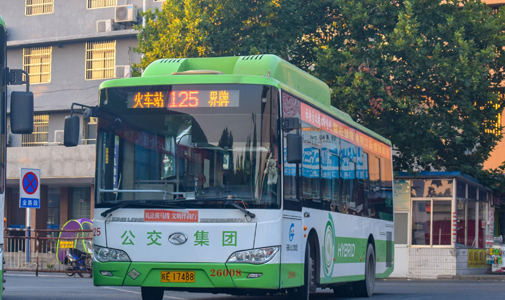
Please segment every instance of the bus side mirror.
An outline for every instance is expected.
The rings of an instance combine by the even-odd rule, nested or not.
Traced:
[[[67,147],[73,147],[78,145],[79,141],[79,135],[80,131],[79,127],[80,123],[80,118],[76,115],[72,115],[70,116],[66,116],[65,118],[64,131],[64,145]]]
[[[11,123],[11,129],[12,133],[17,134],[30,134],[33,132],[34,116],[34,100],[32,92],[27,92],[15,91],[11,93],[10,119]]]
[[[302,135],[300,134],[289,134],[285,137],[287,137],[287,163],[302,163],[303,159],[302,140]]]

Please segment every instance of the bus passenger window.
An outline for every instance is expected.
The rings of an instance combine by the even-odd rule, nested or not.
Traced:
[[[316,148],[312,147],[307,147],[306,143],[304,146],[303,162],[300,167],[301,169],[300,173],[301,175],[301,191],[300,195],[302,199],[309,199],[316,200],[320,199],[320,165],[319,160],[320,150]]]
[[[341,203],[341,197],[340,193],[341,189],[340,166],[340,157],[335,155],[331,155],[332,169],[332,176],[331,180],[332,190],[332,201],[331,210],[334,211],[338,211],[338,207]]]

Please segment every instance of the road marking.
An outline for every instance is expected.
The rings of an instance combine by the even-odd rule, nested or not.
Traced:
[[[130,293],[136,294],[140,294],[142,293],[138,292],[126,290],[116,288],[108,287],[103,287],[101,288],[108,289],[118,291]],[[168,299],[181,300],[185,300],[184,298],[172,297],[168,296],[164,296],[163,298]]]

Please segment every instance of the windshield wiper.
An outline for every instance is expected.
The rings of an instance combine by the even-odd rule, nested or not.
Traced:
[[[137,201],[125,201],[117,205],[112,207],[101,213],[101,217],[105,217],[115,210],[129,206],[139,205],[143,205],[152,207],[157,206],[155,207],[172,208],[180,208],[180,206],[172,205],[176,203],[180,203],[182,201],[174,201],[170,200],[166,201],[153,201],[139,200]],[[169,203],[173,203],[173,204],[169,204]]]
[[[237,204],[231,200],[227,200],[226,198],[225,203],[226,203],[238,209],[243,212],[248,216],[252,218],[251,219],[255,218],[256,215],[253,213],[249,211],[245,208]]]
[[[251,218],[255,218],[256,216],[255,214],[247,210],[246,208],[239,205],[234,202],[235,201],[242,201],[243,203],[243,199],[239,198],[228,199],[222,198],[199,198],[195,200],[186,200],[186,202],[189,201],[222,201],[226,204],[228,204],[241,211]]]

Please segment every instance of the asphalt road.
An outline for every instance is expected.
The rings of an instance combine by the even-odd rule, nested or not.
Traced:
[[[43,274],[36,278],[33,273],[15,273],[7,272],[6,277],[6,287],[3,300],[30,300],[34,299],[49,300],[110,300],[114,299],[129,300],[140,300],[140,289],[129,287],[93,287],[92,279],[67,277],[63,275]],[[476,299],[480,300],[505,299],[505,277],[497,276],[497,281],[462,281],[458,280],[450,281],[408,281],[394,280],[378,281],[375,290],[375,294],[372,299]],[[166,291],[163,299],[172,300],[192,299],[235,300],[257,300],[261,299],[284,300],[290,299],[287,295],[278,295],[270,297],[239,297],[224,295],[200,294],[181,292],[172,292]],[[311,300],[344,299],[346,298],[335,298],[331,290],[326,289],[310,295]]]

